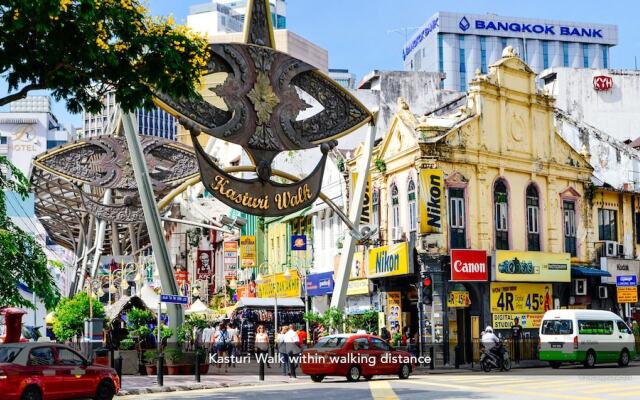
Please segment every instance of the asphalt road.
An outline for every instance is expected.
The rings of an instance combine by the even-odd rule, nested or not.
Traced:
[[[548,368],[517,369],[507,373],[487,373],[481,372],[434,374],[417,374],[406,380],[382,377],[368,382],[362,380],[356,383],[347,382],[344,378],[328,378],[321,383],[312,383],[307,376],[285,383],[181,392],[153,394],[119,397],[123,400],[142,399],[218,399],[283,400],[288,399],[303,400],[330,399],[348,400],[371,399],[375,400],[414,399],[526,399],[539,400],[543,399],[582,400],[607,399],[640,399],[640,363],[635,362],[631,367],[621,369],[613,366],[601,366],[588,371],[578,366],[570,366],[555,370]]]

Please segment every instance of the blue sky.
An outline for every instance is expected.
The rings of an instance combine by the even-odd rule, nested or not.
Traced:
[[[523,1],[487,0],[465,1],[389,0],[287,0],[287,27],[329,51],[329,65],[333,68],[347,68],[356,73],[358,79],[371,70],[402,70],[401,48],[405,41],[404,28],[420,27],[431,15],[438,11],[478,13],[492,13],[508,16],[617,24],[619,29],[619,44],[610,51],[610,63],[612,68],[634,68],[636,55],[640,60],[640,2],[629,0],[598,1],[590,0],[545,0]],[[177,21],[185,20],[190,5],[208,2],[207,0],[149,0],[148,4],[155,15],[173,14]],[[53,110],[62,122],[81,126],[80,115],[69,115],[59,103]],[[1,91],[6,92],[6,86],[2,84]],[[409,36],[415,29],[408,29]]]

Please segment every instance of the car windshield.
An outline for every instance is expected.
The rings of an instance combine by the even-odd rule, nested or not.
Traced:
[[[545,335],[565,335],[573,333],[573,325],[571,320],[546,320],[543,321],[541,333]]]
[[[330,336],[326,337],[320,338],[318,342],[312,348],[342,348],[346,342],[348,338],[339,336]]]
[[[13,346],[0,346],[0,363],[12,363],[15,358],[21,350],[21,347]]]

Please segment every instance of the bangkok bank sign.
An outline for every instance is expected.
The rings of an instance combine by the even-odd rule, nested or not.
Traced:
[[[487,281],[488,279],[487,253],[483,250],[467,250],[460,249],[456,250],[451,250],[450,254],[451,264],[451,281]]]

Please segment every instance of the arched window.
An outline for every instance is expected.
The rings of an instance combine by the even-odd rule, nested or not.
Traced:
[[[391,240],[394,241],[400,240],[401,234],[400,229],[400,217],[399,198],[397,185],[393,182],[390,189],[391,195]]]
[[[375,228],[379,226],[379,190],[375,187],[372,192],[372,224]]]
[[[495,246],[497,250],[508,250],[509,246],[508,235],[509,237],[508,202],[508,195],[506,185],[504,181],[501,179],[494,184],[494,199],[495,221]]]
[[[539,198],[538,191],[534,184],[530,184],[527,188],[526,193],[527,236],[527,246],[529,251],[540,251],[540,247],[539,206]]]
[[[409,210],[409,228],[410,232],[415,232],[417,229],[417,212],[416,191],[416,187],[413,179],[410,179],[408,183],[407,190]]]

